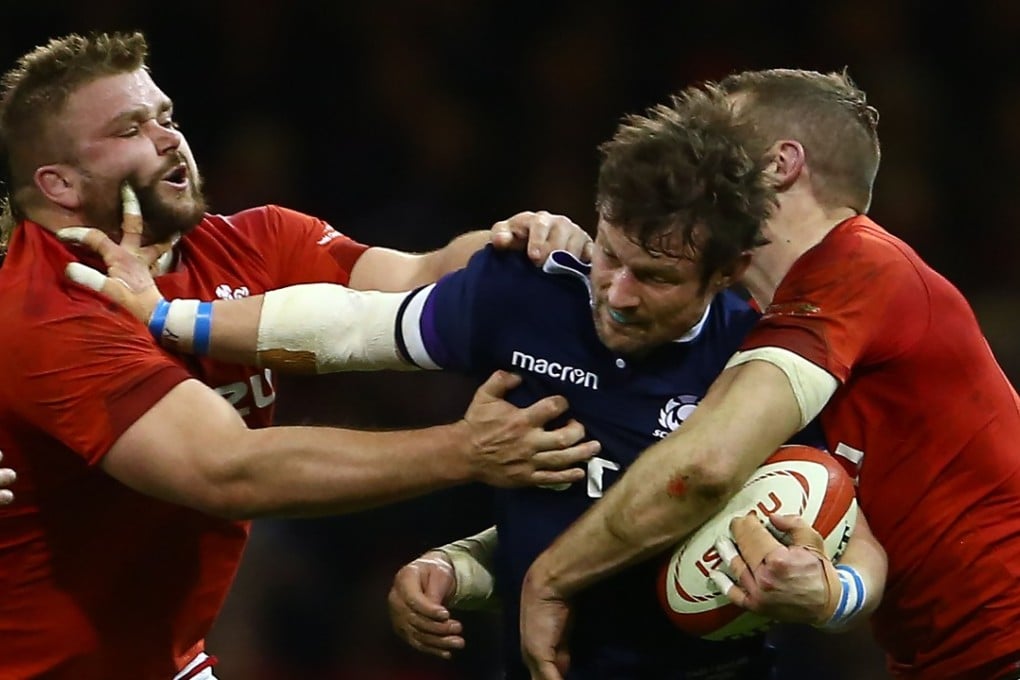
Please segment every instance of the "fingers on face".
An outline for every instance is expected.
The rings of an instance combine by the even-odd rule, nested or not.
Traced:
[[[141,212],[140,203],[135,192],[128,182],[121,184],[121,195],[123,212],[125,216],[129,215],[139,217],[141,216]]]
[[[121,227],[122,235],[121,244],[128,247],[137,248],[141,243],[143,224],[139,200],[131,186],[125,182],[121,187],[122,211],[122,220]]]

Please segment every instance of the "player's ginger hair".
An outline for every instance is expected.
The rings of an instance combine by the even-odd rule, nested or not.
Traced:
[[[146,66],[148,47],[145,37],[139,32],[112,32],[86,35],[71,34],[39,46],[19,59],[15,66],[5,73],[0,81],[0,141],[3,147],[8,192],[0,219],[0,249],[6,244],[16,223],[24,217],[24,207],[33,195],[33,176],[36,168],[43,164],[73,160],[73,149],[53,121],[62,111],[70,95],[80,87],[100,77],[133,71]]]
[[[866,94],[853,82],[847,71],[824,73],[810,70],[777,68],[731,74],[720,81],[718,86],[732,98],[742,99],[737,108],[737,116],[756,131],[757,153],[763,153],[777,140],[794,139],[802,143],[812,169],[813,189],[819,201],[830,207],[849,207],[861,214],[866,214],[870,206],[873,187],[879,167],[881,155],[877,130],[879,115],[876,108],[868,104]]]

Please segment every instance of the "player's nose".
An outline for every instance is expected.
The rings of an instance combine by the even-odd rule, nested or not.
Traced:
[[[631,272],[625,268],[621,268],[613,273],[607,291],[606,298],[609,305],[617,309],[624,309],[636,307],[640,301],[640,297],[637,292],[637,282]]]

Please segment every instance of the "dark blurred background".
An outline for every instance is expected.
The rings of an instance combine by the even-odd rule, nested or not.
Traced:
[[[884,156],[871,215],[914,247],[968,295],[993,348],[1015,385],[1020,374],[1020,123],[1020,2],[988,0],[948,4],[885,1],[667,2],[404,0],[354,3],[299,0],[179,0],[163,3],[91,0],[26,3],[0,0],[0,49],[5,70],[17,56],[54,35],[96,29],[144,29],[150,40],[155,81],[175,100],[177,114],[205,176],[212,209],[225,214],[257,204],[278,203],[320,216],[363,242],[411,250],[438,248],[459,232],[487,226],[522,209],[549,209],[591,227],[597,144],[610,136],[621,113],[642,110],[692,80],[721,77],[732,70],[781,66],[826,70],[846,67],[880,110]],[[222,680],[474,679],[497,678],[495,620],[485,615],[466,616],[468,646],[455,662],[441,662],[404,649],[388,627],[385,598],[394,571],[425,549],[489,525],[488,493],[471,486],[385,509],[334,519],[257,522],[244,566],[210,643]],[[455,375],[361,374],[310,380],[281,380],[279,421],[387,428],[426,425],[457,418],[473,388]],[[880,679],[885,673],[867,632],[841,636],[784,630],[783,678]]]

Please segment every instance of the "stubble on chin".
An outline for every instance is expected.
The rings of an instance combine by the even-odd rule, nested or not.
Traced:
[[[146,232],[152,242],[164,242],[176,235],[190,232],[197,226],[205,214],[207,206],[203,195],[197,187],[192,186],[185,197],[175,200],[167,200],[160,196],[153,185],[136,190],[144,219]]]

